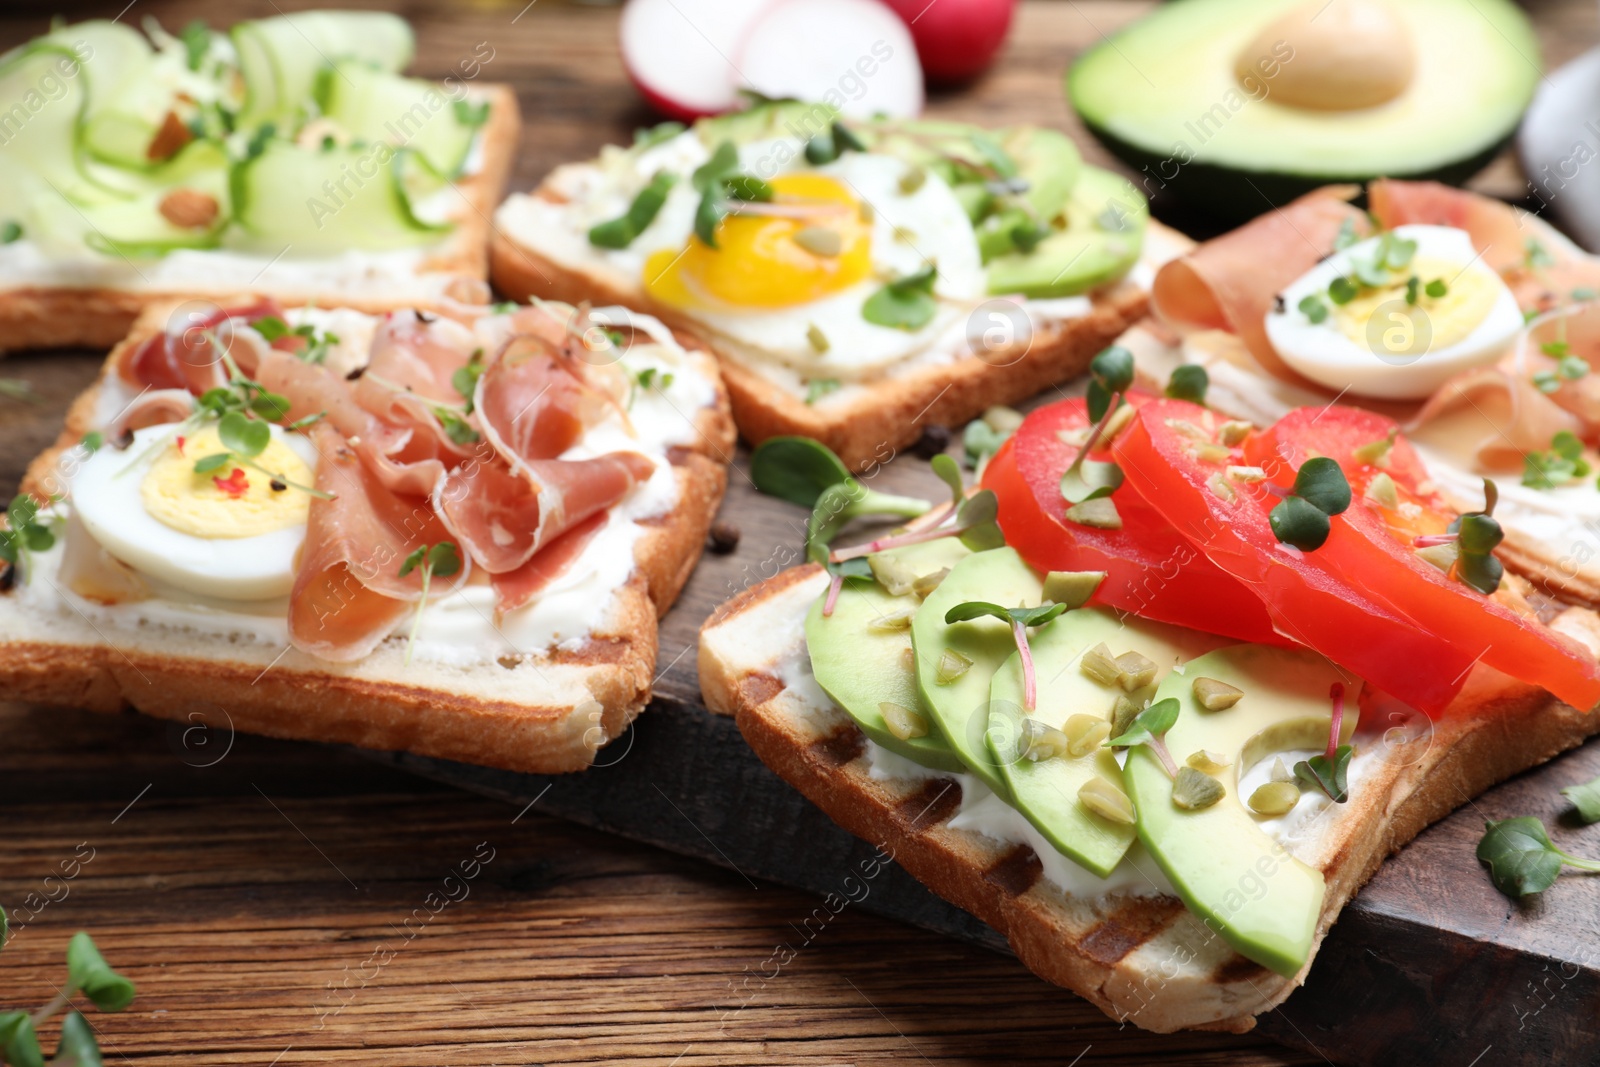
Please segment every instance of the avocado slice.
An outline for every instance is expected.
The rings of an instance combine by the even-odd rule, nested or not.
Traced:
[[[805,634],[814,676],[824,690],[873,742],[926,767],[959,774],[966,768],[940,736],[918,693],[916,680],[904,653],[913,647],[909,630],[882,631],[869,628],[871,621],[918,605],[913,596],[893,596],[873,578],[846,578],[831,616],[821,615],[825,597],[818,597],[805,621]],[[904,547],[887,554],[905,562],[919,577],[956,564],[971,553],[954,537]],[[888,701],[923,713],[933,727],[926,736],[902,740],[887,728],[879,704]]]
[[[984,618],[952,624],[944,622],[949,609],[966,601],[983,600],[1010,606],[1040,604],[1043,581],[1012,548],[1004,547],[971,554],[959,562],[916,611],[911,628],[918,690],[947,743],[967,769],[1003,798],[1009,798],[1009,787],[986,743],[991,682],[997,669],[1017,650],[1009,627],[998,619]],[[945,683],[938,680],[940,660],[949,651],[972,661],[965,672]]]
[[[1018,251],[995,257],[988,264],[988,290],[994,294],[1017,294],[1037,299],[1075,295],[1114,281],[1129,271],[1139,258],[1149,214],[1147,202],[1126,179],[1099,168],[1084,166],[1071,190],[1064,209],[1064,227],[1056,228],[1030,251]]]
[[[1122,773],[1110,749],[1099,747],[1083,757],[1060,757],[1034,762],[1018,754],[1011,743],[1019,734],[1023,687],[1020,655],[1013,653],[995,674],[990,690],[989,743],[1001,775],[1007,781],[1014,806],[1063,854],[1103,878],[1110,874],[1136,836],[1135,826],[1114,823],[1088,811],[1078,800],[1078,789],[1096,775],[1120,784]],[[1161,668],[1152,684],[1128,696],[1143,703],[1172,666],[1227,643],[1224,638],[1128,616],[1125,621],[1106,608],[1084,608],[1070,612],[1035,632],[1030,641],[1037,679],[1037,705],[1028,717],[1060,730],[1070,716],[1086,713],[1106,717],[1122,689],[1099,683],[1083,673],[1080,662],[1084,652],[1104,642],[1115,656],[1137,650]]]
[[[1187,0],[1165,5],[1086,51],[1069,69],[1065,86],[1071,103],[1096,138],[1140,174],[1138,180],[1149,196],[1167,189],[1227,220],[1242,220],[1325,184],[1376,178],[1432,179],[1459,184],[1489,162],[1512,135],[1539,82],[1539,46],[1527,16],[1508,0],[1390,0],[1386,6],[1396,15],[1415,54],[1414,72],[1399,96],[1377,105],[1338,111],[1291,105],[1274,96],[1273,79],[1305,76],[1320,59],[1307,41],[1276,32],[1272,24],[1290,14],[1302,0]],[[1241,59],[1257,40],[1278,40],[1282,68],[1245,64]]]
[[[1337,667],[1314,653],[1249,644],[1224,647],[1187,663],[1182,674],[1171,673],[1156,690],[1155,699],[1177,698],[1181,709],[1165,744],[1180,767],[1190,753],[1203,748],[1226,756],[1232,764],[1217,775],[1226,793],[1212,806],[1191,812],[1172,803],[1173,784],[1156,755],[1145,745],[1129,750],[1124,770],[1125,789],[1136,806],[1138,837],[1166,874],[1189,909],[1245,957],[1289,978],[1298,973],[1309,957],[1324,897],[1323,874],[1298,860],[1257,824],[1261,821],[1238,794],[1240,775],[1271,752],[1324,747],[1330,727],[1330,686],[1343,680]],[[1193,682],[1202,677],[1239,687],[1245,695],[1232,708],[1213,712],[1202,710],[1193,697]],[[1356,728],[1357,700],[1346,700],[1344,737]]]
[[[888,122],[863,126],[858,132],[872,151],[894,156],[936,171],[952,188],[974,222],[983,218],[997,201],[985,182],[968,172],[950,165],[952,157],[980,166],[992,166],[992,161],[978,146],[978,138],[987,138],[1015,164],[1017,178],[1027,185],[1022,195],[1039,219],[1052,219],[1062,211],[1083,167],[1076,145],[1060,131],[1032,126],[1020,126],[990,131],[975,125],[947,121],[923,120]]]

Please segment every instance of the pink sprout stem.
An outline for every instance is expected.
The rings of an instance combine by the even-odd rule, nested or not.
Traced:
[[[1452,543],[1458,540],[1459,535],[1455,533],[1443,533],[1439,534],[1417,536],[1413,541],[1413,547],[1418,548],[1432,547]]]
[[[1019,653],[1022,667],[1024,692],[1023,701],[1025,710],[1032,712],[1035,708],[1037,700],[1036,675],[1025,625],[1019,620],[1014,620],[1012,629]]]
[[[1178,772],[1178,768],[1163,737],[1153,739],[1149,746],[1155,752],[1169,776],[1169,778],[1176,779]]]
[[[829,590],[825,600],[822,613],[823,617],[831,617],[842,587],[843,574],[834,574],[831,579]]]
[[[1326,752],[1327,759],[1332,762],[1335,758],[1342,729],[1342,720],[1344,712],[1345,687],[1342,682],[1334,682],[1330,688],[1330,696],[1332,703],[1332,708],[1330,736]]]
[[[834,551],[831,556],[834,563],[890,549],[934,540],[961,533],[958,527],[947,527],[919,531],[878,539],[868,543]]]

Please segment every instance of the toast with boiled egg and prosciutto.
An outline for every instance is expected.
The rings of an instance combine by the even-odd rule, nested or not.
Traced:
[[[827,564],[788,571],[725,605],[702,631],[700,673],[708,704],[732,715],[760,757],[847,828],[890,847],[916,877],[1001,930],[1027,966],[1138,1026],[1242,1030],[1296,988],[1340,909],[1390,852],[1479,791],[1600,731],[1600,628],[1576,527],[1594,490],[1586,386],[1596,351],[1582,328],[1595,262],[1547,229],[1481,197],[1423,183],[1379,182],[1368,190],[1370,217],[1333,189],[1293,203],[1168,264],[1155,279],[1156,322],[1094,359],[1088,395],[1033,410],[981,472],[1005,546],[973,538],[954,507],[922,530],[810,555]]]
[[[511,196],[497,211],[491,268],[497,287],[513,296],[624,304],[702,337],[722,361],[740,431],[751,443],[793,433],[824,441],[852,467],[877,460],[917,439],[924,427],[962,425],[992,405],[1013,403],[1081,371],[1089,358],[1144,313],[1152,269],[1189,246],[1186,239],[1149,221],[1146,201],[1128,181],[1082,163],[1072,142],[1057,131],[1028,127],[992,132],[960,123],[886,120],[845,125],[824,105],[781,103],[699,122],[687,130],[675,123],[644,132],[632,148],[607,148],[598,160],[559,167],[531,194]]]
[[[293,304],[316,300],[372,310],[486,297],[488,220],[509,172],[519,125],[516,97],[508,88],[478,80],[495,56],[488,41],[472,47],[443,82],[402,76],[415,51],[412,29],[402,18],[383,12],[309,11],[238,23],[225,31],[194,22],[175,35],[147,19],[145,34],[121,21],[93,20],[60,26],[0,57],[0,109],[8,118],[0,154],[0,351],[70,345],[108,348],[127,334],[141,308],[183,297],[219,299],[245,289]]]
[[[655,670],[657,624],[696,561],[724,487],[733,429],[714,360],[646,317],[548,304],[369,313],[343,308],[286,307],[252,297],[202,311],[192,304],[147,312],[132,335],[114,349],[97,384],[76,401],[58,445],[35,460],[8,515],[4,593],[0,595],[0,684],[11,698],[113,711],[125,708],[282,737],[348,743],[532,772],[579,771],[645,707]]]

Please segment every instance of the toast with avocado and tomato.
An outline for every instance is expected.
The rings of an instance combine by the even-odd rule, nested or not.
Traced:
[[[992,405],[1014,403],[1082,371],[1089,358],[1145,313],[1150,273],[1189,242],[1149,220],[1145,199],[1123,178],[1082,163],[1074,144],[1059,132],[1029,126],[992,131],[961,123],[885,120],[844,124],[828,106],[783,101],[683,126],[671,123],[641,133],[632,148],[608,147],[597,160],[559,167],[531,194],[510,196],[496,214],[491,268],[496,287],[512,296],[629,305],[702,338],[722,361],[740,431],[752,443],[790,433],[821,439],[854,468],[916,440],[924,427],[960,425]]]
[[[488,41],[475,45],[443,83],[401,76],[414,53],[413,29],[400,17],[382,12],[309,11],[238,23],[223,31],[195,21],[174,35],[148,19],[145,34],[120,21],[94,20],[61,25],[0,57],[0,110],[12,120],[0,149],[0,350],[75,345],[108,348],[126,335],[142,308],[186,297],[220,299],[245,290],[287,302],[317,301],[370,310],[486,300],[488,220],[509,172],[519,124],[516,100],[509,88],[476,81],[495,53]]]
[[[408,752],[528,773],[582,771],[648,704],[657,653],[657,619],[673,602],[698,557],[724,487],[734,430],[713,359],[645,317],[555,305],[388,312],[282,305],[249,297],[195,315],[193,301],[169,312],[152,307],[70,411],[61,438],[33,462],[0,530],[0,688],[9,698],[107,712],[130,709],[194,725]]]
[[[1549,596],[1502,558],[1494,487],[1468,510],[1451,503],[1399,424],[1370,408],[1324,403],[1257,425],[1211,406],[1207,375],[1182,370],[1159,385],[1153,368],[1174,360],[1158,329],[1095,357],[1087,395],[1035,409],[983,467],[980,488],[962,492],[951,462],[936,460],[954,495],[904,532],[843,549],[832,542],[862,491],[847,484],[821,494],[809,528],[811,564],[782,573],[725,604],[702,629],[699,669],[708,706],[733,716],[757,755],[849,830],[893,845],[898,861],[932,889],[996,927],[1031,970],[1090,999],[1112,1017],[1160,1032],[1192,1027],[1243,1032],[1299,985],[1339,911],[1389,854],[1474,794],[1600,732],[1600,617]]]

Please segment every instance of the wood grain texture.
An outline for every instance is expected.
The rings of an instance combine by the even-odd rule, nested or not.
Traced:
[[[1329,938],[1309,987],[1262,1027],[1323,1052],[1288,1052],[1261,1039],[1192,1034],[1161,1038],[1113,1026],[1084,1002],[1036,980],[1011,959],[869,915],[890,893],[894,871],[816,930],[818,899],[541,815],[443,788],[340,751],[239,736],[212,767],[226,739],[140,718],[0,707],[1,903],[27,910],[28,893],[60,894],[43,880],[84,841],[96,852],[64,897],[42,908],[0,958],[0,1007],[41,1002],[60,975],[60,952],[71,931],[86,927],[142,989],[131,1013],[97,1018],[109,1063],[294,1065],[304,1063],[465,1064],[605,1063],[666,1065],[890,1063],[1313,1064],[1325,1059],[1449,1063],[1489,1065],[1527,1062],[1506,1051],[1500,1035],[1556,1033],[1593,1023],[1600,883],[1567,877],[1539,903],[1521,908],[1494,894],[1469,854],[1481,817],[1544,813],[1563,846],[1594,852],[1583,835],[1555,820],[1557,787],[1600,773],[1600,752],[1590,748],[1498,790],[1426,835],[1380,873]],[[611,9],[527,1],[385,5],[356,1],[343,6],[394,6],[418,25],[418,72],[442,77],[486,39],[497,49],[483,76],[516,85],[527,125],[511,187],[529,188],[557,163],[591,155],[651,120],[621,75]],[[1112,0],[1024,3],[1001,65],[969,91],[933,98],[930,113],[985,122],[1039,121],[1077,134],[1091,163],[1110,162],[1080,130],[1060,92],[1060,72],[1073,54],[1153,5]],[[737,466],[721,517],[744,528],[734,555],[706,558],[663,628],[659,692],[669,707],[697,703],[692,636],[715,603],[797,558],[803,518],[794,510],[759,506]],[[27,460],[53,440],[66,405],[98,370],[100,353],[11,356],[0,374],[30,382],[39,402],[0,401],[0,487],[8,496]],[[1585,0],[1542,0],[1533,6],[1547,63],[1553,66],[1595,43],[1594,8]],[[311,6],[298,0],[249,0],[220,7],[195,0],[139,0],[126,17],[156,16],[168,27]],[[405,924],[484,841],[496,851],[469,891],[407,939]],[[0,16],[0,48],[45,29],[52,8],[19,5]],[[938,492],[925,473],[903,462],[884,471],[882,486]],[[1513,198],[1523,187],[1513,165],[1502,159],[1477,186]],[[373,964],[394,953],[335,1015],[329,991]],[[118,15],[125,0],[58,5],[69,19]],[[1203,237],[1211,223],[1159,204],[1162,219]],[[799,950],[781,968],[771,962],[780,944]],[[1396,1030],[1413,1035],[1399,1050],[1384,1044]],[[1428,1019],[1462,1020],[1456,1033]]]

